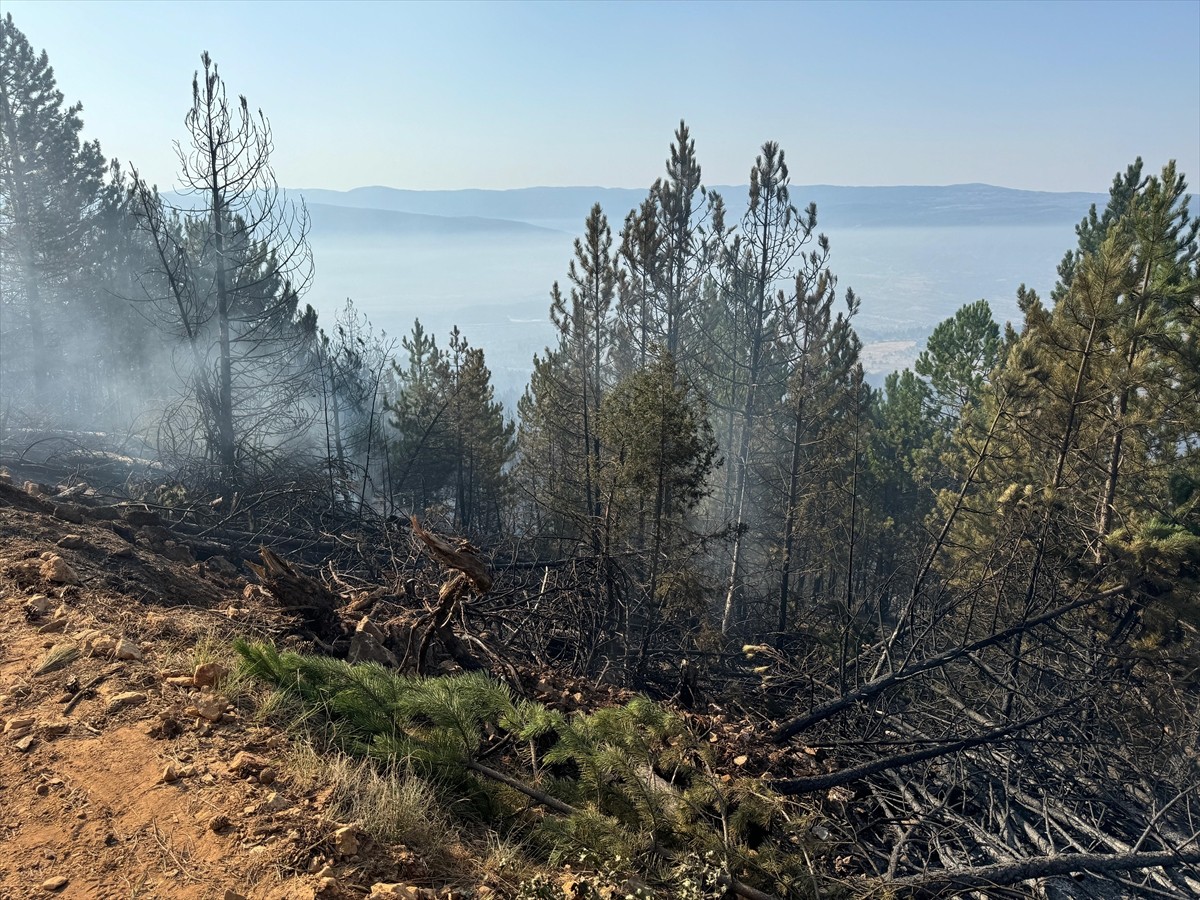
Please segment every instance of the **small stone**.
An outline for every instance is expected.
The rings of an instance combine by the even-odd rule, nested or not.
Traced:
[[[143,506],[141,507],[129,507],[124,510],[123,514],[124,520],[134,527],[155,526],[161,525],[162,521],[161,517],[155,512],[151,511],[148,507]]]
[[[54,892],[60,891],[68,885],[69,879],[63,876],[54,876],[43,881],[41,886],[43,890]]]
[[[84,643],[90,643],[91,655],[98,657],[109,657],[113,656],[118,645],[118,641],[110,636],[101,634]]]
[[[150,725],[147,733],[152,737],[158,739],[171,739],[183,733],[184,729],[183,725],[176,719],[174,710],[160,710],[157,715],[157,720]]]
[[[239,570],[226,558],[220,555],[211,557],[205,561],[207,567],[213,571],[223,576],[232,578],[237,576]]]
[[[336,856],[343,858],[359,855],[361,834],[355,826],[349,825],[337,829],[333,834],[334,851]]]
[[[85,549],[88,545],[86,541],[80,535],[71,533],[66,535],[56,542],[56,546],[64,549],[75,550]]]
[[[264,807],[271,812],[279,812],[289,808],[293,805],[292,801],[276,792],[271,792],[264,803]]]
[[[53,583],[72,585],[80,583],[80,578],[74,569],[60,556],[53,555],[40,566],[40,574],[44,579]]]
[[[197,687],[209,687],[214,686],[227,677],[229,673],[227,668],[219,663],[209,662],[197,666],[192,677],[192,683]]]
[[[368,900],[424,900],[428,895],[421,889],[410,884],[396,883],[384,883],[380,882],[372,885]]]
[[[61,736],[69,732],[71,725],[70,721],[60,720],[50,722],[46,722],[41,725],[42,735],[48,739],[53,739]]]
[[[366,900],[424,900],[428,895],[421,888],[415,887],[410,884],[390,884],[380,881],[371,885],[371,894]]]
[[[37,594],[26,602],[25,607],[26,611],[35,616],[45,616],[53,607],[53,601],[48,597],[42,594]]]
[[[113,655],[117,660],[132,661],[138,661],[143,659],[143,653],[134,643],[124,638],[122,638],[115,643]]]
[[[735,757],[733,761],[735,765],[741,767],[746,765],[748,761],[748,756],[744,755],[740,755]]]
[[[198,718],[204,719],[212,723],[220,722],[228,703],[222,698],[208,696],[199,698],[185,708],[185,714]]]
[[[153,547],[161,549],[169,543],[173,544],[172,536],[173,532],[169,529],[161,526],[153,525],[149,525],[140,528],[137,535],[145,542]]]
[[[147,700],[146,694],[139,692],[123,692],[110,698],[108,702],[108,712],[115,712],[128,706],[140,705]]]
[[[54,506],[54,515],[61,520],[76,524],[83,524],[85,517],[83,508],[75,504],[65,503]]]
[[[31,749],[35,741],[35,737],[31,734],[16,741],[14,745],[17,751],[24,753]]]
[[[230,828],[231,823],[228,817],[223,814],[216,814],[208,821],[208,828],[215,833],[220,833]]]
[[[270,767],[270,761],[261,756],[247,751],[239,751],[228,765],[231,773],[243,776],[249,774],[257,775],[264,769]]]
[[[35,723],[35,719],[31,716],[20,716],[8,719],[4,729],[5,734],[19,733],[23,734],[30,730]]]
[[[277,779],[277,773],[272,767],[266,767],[261,770],[258,775],[258,780],[262,785],[267,786],[273,784]]]
[[[193,686],[193,680],[192,676],[170,676],[165,679],[165,683],[175,686],[185,686],[189,687]]]
[[[170,784],[179,780],[180,774],[173,764],[169,763],[165,766],[159,781],[164,784]]]

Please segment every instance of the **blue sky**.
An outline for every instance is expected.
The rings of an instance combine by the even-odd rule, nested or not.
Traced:
[[[271,120],[275,135],[274,167],[283,186],[342,188],[373,184],[420,189],[549,185],[647,186],[661,173],[674,126],[684,117],[692,128],[707,184],[743,183],[763,140],[780,141],[797,184],[939,184],[978,182],[1041,190],[1106,190],[1114,173],[1140,154],[1154,171],[1172,157],[1194,181],[1200,178],[1200,1],[1126,2],[645,3],[99,2],[0,0],[35,46],[47,50],[67,101],[83,101],[87,135],[164,187],[174,181],[173,141],[179,139],[199,53],[209,49],[232,93],[242,93]]]

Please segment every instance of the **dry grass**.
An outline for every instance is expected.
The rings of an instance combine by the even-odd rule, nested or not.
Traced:
[[[340,751],[318,749],[310,740],[296,740],[283,766],[300,789],[331,791],[329,813],[339,821],[355,824],[375,840],[387,843],[401,843],[417,853],[432,871],[447,875],[463,874],[461,854],[454,851],[462,846],[462,836],[444,809],[435,791],[424,781],[411,773],[403,761],[387,766],[353,758]]]

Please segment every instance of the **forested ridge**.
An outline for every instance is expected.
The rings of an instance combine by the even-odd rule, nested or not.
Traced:
[[[496,401],[484,352],[459,330],[433,336],[418,323],[397,342],[377,333],[351,303],[330,323],[304,302],[313,269],[306,212],[274,180],[270,120],[227,88],[210,56],[202,56],[177,147],[183,208],[81,136],[82,112],[59,92],[47,54],[37,52],[8,15],[0,25],[0,463],[118,472],[113,485],[176,519],[209,541],[228,531],[335,571],[329,560],[416,603],[429,569],[401,548],[414,536],[457,575],[433,601],[424,644],[390,648],[423,677],[427,642],[440,641],[455,662],[517,685],[513,665],[538,664],[651,697],[597,718],[559,718],[470,675],[459,681],[472,729],[461,745],[439,731],[428,740],[482,778],[481,735],[504,732],[530,751],[520,783],[564,818],[562,839],[652,873],[693,845],[708,850],[718,886],[749,896],[951,896],[1194,896],[1200,889],[1200,229],[1173,161],[1154,172],[1138,159],[1114,177],[1107,206],[1084,211],[1049,297],[1020,289],[1021,322],[998,325],[985,299],[969,302],[932,332],[914,367],[867,385],[854,323],[861,301],[836,275],[837,248],[820,232],[817,207],[792,194],[785,150],[768,140],[751,166],[745,215],[729,221],[721,195],[705,189],[695,138],[680,122],[662,175],[630,212],[593,208],[547,301],[557,340],[536,353],[531,380],[514,411]],[[455,704],[413,676],[374,670],[360,682],[341,662],[242,646],[259,677],[307,685],[307,699],[327,705],[360,689]],[[703,724],[722,742],[735,722],[742,752],[709,756]],[[463,539],[454,549],[425,540],[420,522]],[[354,740],[377,751],[381,732],[357,721]],[[326,650],[342,638],[309,623]],[[456,556],[485,561],[486,583]],[[402,726],[426,720],[406,706]]]

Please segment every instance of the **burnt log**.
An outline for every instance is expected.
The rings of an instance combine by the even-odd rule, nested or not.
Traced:
[[[247,566],[254,572],[262,586],[285,612],[299,617],[307,629],[315,636],[328,643],[343,637],[343,629],[338,611],[342,603],[340,596],[319,581],[298,571],[268,548],[261,547],[262,566],[247,561]]]

